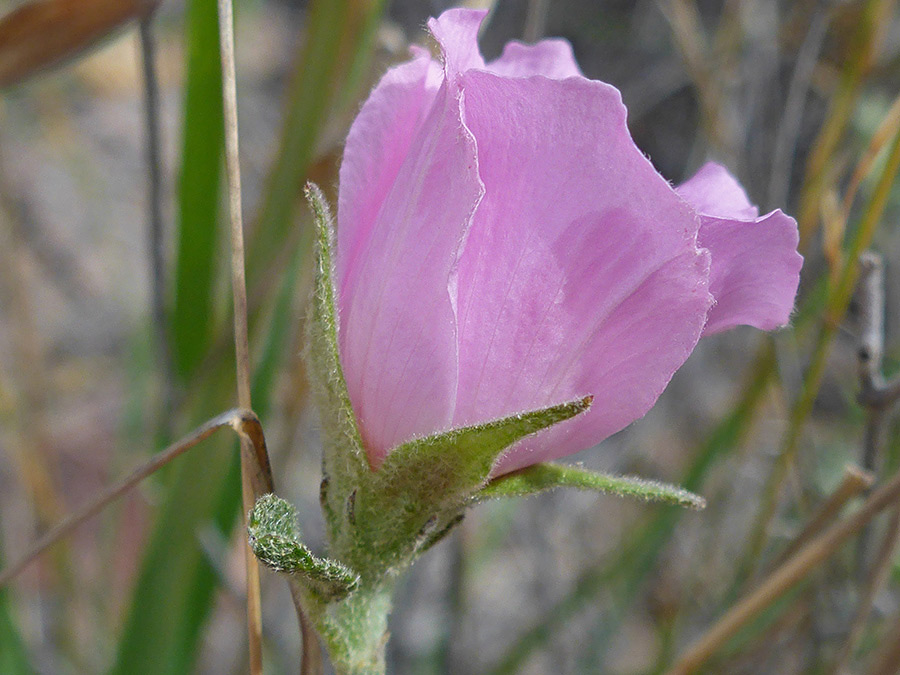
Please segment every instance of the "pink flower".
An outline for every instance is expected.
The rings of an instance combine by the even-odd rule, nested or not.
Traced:
[[[613,86],[583,78],[567,41],[549,39],[532,46],[509,42],[500,58],[485,65],[475,40],[485,12],[452,9],[428,24],[442,51],[443,66],[418,49],[412,60],[389,71],[373,91],[350,130],[341,167],[336,264],[340,355],[349,393],[371,464],[376,468],[393,447],[415,438],[593,394],[593,407],[586,413],[518,443],[494,467],[494,476],[590,447],[645,414],[703,335],[745,324],[768,330],[788,323],[802,264],[795,221],[778,210],[760,218],[737,182],[721,167],[710,163],[676,190],[656,172],[631,139],[620,94]]]

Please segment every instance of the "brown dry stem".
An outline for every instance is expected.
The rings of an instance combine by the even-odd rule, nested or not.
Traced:
[[[231,228],[231,270],[234,312],[235,348],[238,402],[241,407],[251,410],[250,363],[247,318],[247,298],[245,273],[238,126],[232,0],[218,0],[225,139],[225,160]],[[244,550],[247,593],[247,616],[250,674],[262,675],[262,616],[258,564],[247,542],[244,542]],[[243,521],[245,530],[247,515],[262,492],[255,491],[254,464],[259,465],[258,460],[253,458],[253,449],[250,440],[241,435],[241,458]]]
[[[27,552],[0,572],[0,589],[56,542],[70,534],[78,527],[134,487],[141,481],[212,434],[218,429],[227,426],[231,427],[247,438],[257,437],[257,430],[261,428],[255,414],[248,410],[234,409],[221,414],[200,426],[178,441],[168,447],[137,468],[125,478],[110,486],[105,491],[44,534]]]

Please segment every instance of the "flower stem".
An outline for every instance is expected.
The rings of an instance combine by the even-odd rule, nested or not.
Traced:
[[[383,675],[385,671],[385,647],[387,640],[387,617],[390,611],[394,582],[392,578],[365,582],[354,592],[340,601],[326,603],[307,592],[305,606],[324,643],[331,658],[336,675]]]

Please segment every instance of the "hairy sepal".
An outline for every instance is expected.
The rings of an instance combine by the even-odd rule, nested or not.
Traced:
[[[680,487],[656,481],[635,477],[610,475],[591,471],[577,466],[568,466],[551,463],[542,463],[496,478],[472,495],[470,500],[472,504],[494,499],[528,496],[556,488],[572,488],[599,492],[670,504],[695,509],[703,509],[707,503],[704,498]]]
[[[314,215],[316,234],[317,263],[308,339],[308,361],[310,365],[312,389],[320,415],[323,440],[323,472],[321,501],[332,541],[340,538],[343,506],[354,489],[365,480],[370,472],[361,437],[352,408],[339,356],[334,263],[334,222],[327,202],[319,187],[308,182],[305,193]]]
[[[295,508],[289,503],[273,494],[267,494],[258,499],[248,517],[248,534],[251,548],[258,559],[273,570],[293,576],[310,592],[326,603],[344,598],[359,586],[359,576],[341,563],[314,555],[302,542]]]
[[[399,566],[440,539],[459,519],[462,512],[473,496],[488,482],[492,468],[503,453],[520,440],[580,414],[589,408],[592,398],[588,396],[547,408],[522,413],[476,425],[459,428],[410,441],[393,450],[367,484],[357,491],[354,501],[354,521],[362,550],[379,557],[390,566]]]

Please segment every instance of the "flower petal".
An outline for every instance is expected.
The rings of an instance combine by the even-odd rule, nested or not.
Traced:
[[[770,330],[784,325],[788,322],[799,283],[799,273],[803,260],[797,252],[799,237],[796,222],[779,210],[758,218],[758,210],[749,200],[744,190],[734,177],[721,165],[709,161],[690,179],[675,189],[701,216],[701,225],[698,238],[699,245],[711,251],[712,259],[710,290],[717,302],[710,311],[704,335],[715,334],[742,324],[765,330]]]
[[[514,41],[506,44],[501,56],[487,65],[488,70],[497,74],[509,77],[526,77],[534,75],[540,75],[554,79],[583,76],[575,58],[570,43],[562,39],[547,39],[532,45],[528,45]]]
[[[702,216],[698,243],[710,251],[712,258],[710,290],[717,302],[710,311],[704,335],[714,334],[741,325],[748,325],[765,330],[770,330],[787,324],[794,304],[803,257],[796,251],[799,239],[797,225],[794,219],[777,210],[767,215],[750,221]]]
[[[473,70],[460,77],[466,103],[465,121],[478,143],[479,171],[486,188],[461,255],[459,273],[459,382],[454,427],[545,406],[589,393],[595,396],[590,412],[518,444],[501,462],[494,474],[579,451],[626,426],[648,410],[698,341],[711,301],[708,286],[708,253],[696,247],[698,219],[636,148],[628,132],[619,92],[608,85],[583,79],[507,78]]]
[[[379,211],[395,181],[412,143],[431,107],[442,80],[442,68],[423,50],[416,49],[415,58],[388,71],[370,95],[350,129],[340,169],[340,187],[338,211],[338,234],[337,281],[340,297],[351,294],[358,277],[359,266],[357,262],[370,237]]]
[[[477,39],[480,26],[487,14],[487,10],[451,9],[444,12],[437,18],[428,19],[428,28],[441,47],[445,71],[447,78],[472,68],[483,69],[485,64],[479,49]]]
[[[339,303],[341,357],[350,397],[373,468],[377,466],[389,450],[412,437],[445,428],[451,420],[457,381],[457,352],[454,310],[447,284],[471,215],[483,191],[477,172],[474,141],[461,120],[461,100],[445,83],[439,91],[432,109],[420,128],[374,220],[367,240],[345,269],[348,276],[355,275],[359,282],[346,288]]]
[[[698,213],[725,218],[737,218],[750,221],[758,216],[758,209],[749,200],[743,188],[725,167],[713,162],[706,162],[694,176],[677,188],[677,192],[694,207]]]

